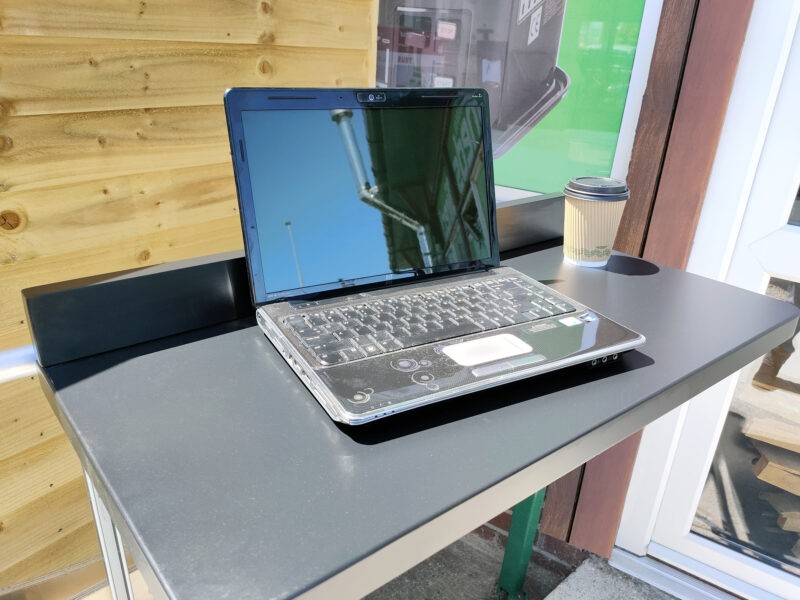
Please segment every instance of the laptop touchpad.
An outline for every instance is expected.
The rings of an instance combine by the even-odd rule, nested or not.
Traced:
[[[500,334],[451,345],[443,348],[442,352],[460,365],[469,367],[531,352],[533,348],[521,339],[511,334]]]

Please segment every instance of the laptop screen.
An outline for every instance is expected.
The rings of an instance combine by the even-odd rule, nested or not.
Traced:
[[[344,102],[332,108],[249,107],[239,112],[241,143],[234,157],[255,300],[261,302],[368,284],[399,281],[495,263],[494,205],[484,137],[484,106],[474,105],[395,106],[390,101],[380,106]]]

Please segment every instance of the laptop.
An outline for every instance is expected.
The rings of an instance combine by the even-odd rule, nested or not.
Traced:
[[[226,91],[225,104],[249,276],[258,326],[333,420],[354,426],[408,410],[582,362],[599,363],[616,360],[620,354],[644,343],[644,337],[510,267],[500,267],[487,91],[478,89],[264,89],[236,88]]]

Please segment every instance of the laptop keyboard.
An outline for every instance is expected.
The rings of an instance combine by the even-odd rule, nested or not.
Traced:
[[[576,311],[575,307],[541,287],[517,276],[492,278],[476,282],[405,295],[371,299],[366,302],[287,317],[284,321],[306,348],[324,365],[334,365],[403,349]]]

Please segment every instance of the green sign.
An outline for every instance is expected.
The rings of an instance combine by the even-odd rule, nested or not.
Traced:
[[[568,180],[576,176],[609,176],[617,144],[644,7],[644,0],[567,0],[557,66],[570,77],[570,85],[565,97],[524,137],[505,154],[495,161],[495,182],[500,185],[547,193],[561,191]]]

